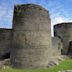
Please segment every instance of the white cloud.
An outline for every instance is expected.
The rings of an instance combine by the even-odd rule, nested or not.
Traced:
[[[53,25],[59,23],[66,22],[68,20],[66,18],[59,16],[60,17],[55,17],[55,19],[52,19],[52,23]]]

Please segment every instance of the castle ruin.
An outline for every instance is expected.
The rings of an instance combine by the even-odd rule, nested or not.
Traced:
[[[70,50],[72,53],[72,32],[71,34],[72,30],[72,23],[61,23],[54,26],[54,36],[55,36],[61,39],[62,44],[63,42],[63,46],[62,53],[64,54],[68,54],[68,51],[70,54]]]
[[[69,53],[72,52],[72,33],[71,35],[72,27],[72,23],[64,23],[58,24],[54,26],[54,37],[51,37],[51,22],[50,18],[49,13],[47,10],[42,7],[38,5],[32,4],[25,4],[21,5],[16,5],[14,8],[13,25],[12,29],[0,29],[0,58],[3,59],[9,56],[10,58],[10,62],[12,67],[17,68],[32,68],[43,67],[47,67],[48,63],[54,59],[55,59],[62,54],[67,54],[69,51]]]
[[[22,67],[20,68],[25,67],[43,67],[47,66],[48,62],[48,60],[49,54],[48,56],[49,52],[50,54],[49,49],[51,49],[51,29],[50,29],[51,27],[50,18],[47,10],[46,10],[40,6],[31,4],[26,4],[28,5],[19,5],[15,6],[14,11],[13,26],[13,47],[11,49],[11,62],[14,67]]]
[[[10,29],[0,28],[0,59],[4,59],[6,57],[4,57],[8,52],[9,54],[11,46],[12,34],[12,29]]]

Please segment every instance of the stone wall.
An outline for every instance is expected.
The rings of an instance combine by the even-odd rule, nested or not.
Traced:
[[[61,49],[63,49],[63,46],[61,40],[57,37],[52,37],[52,48],[54,51],[53,56],[56,56],[54,57],[61,55]]]
[[[63,43],[63,48],[62,52],[63,54],[67,54],[68,53],[69,43],[71,40],[72,42],[72,23],[60,23],[62,24],[58,24],[54,26],[54,36],[56,36],[60,38]]]
[[[9,52],[10,52],[11,43],[12,35],[12,29],[8,29],[0,28],[0,60],[2,56]]]
[[[28,5],[18,5],[14,7],[14,11],[13,26],[13,43],[12,41],[13,46],[11,50],[11,63],[13,67],[26,68],[33,67],[37,68],[35,67],[46,67],[48,64],[48,60],[51,58],[49,58],[51,53],[50,48],[51,50],[51,26],[49,14],[47,10],[38,5],[30,4],[26,4]]]

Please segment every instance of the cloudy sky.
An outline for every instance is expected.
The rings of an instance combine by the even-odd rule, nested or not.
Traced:
[[[48,10],[49,10],[51,21],[51,31],[53,29],[53,25],[58,24],[56,23],[67,22],[71,22],[72,20],[72,0],[0,0],[0,28],[12,28],[12,23],[13,15],[14,5],[17,4],[22,4],[31,3],[38,4],[42,6]]]

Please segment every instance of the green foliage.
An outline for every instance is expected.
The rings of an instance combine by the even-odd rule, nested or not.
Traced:
[[[44,68],[40,69],[42,68],[36,69],[14,69],[10,68],[0,69],[0,72],[56,72],[66,70],[72,70],[72,60],[65,60],[61,62],[58,66],[54,66],[53,68],[49,68],[43,69]]]

